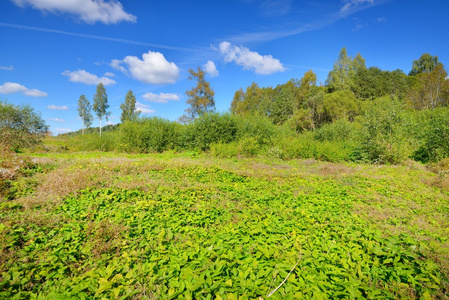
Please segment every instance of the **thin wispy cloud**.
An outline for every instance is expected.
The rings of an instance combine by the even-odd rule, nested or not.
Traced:
[[[12,66],[0,66],[0,70],[4,70],[11,71],[15,68]]]
[[[71,132],[71,129],[63,128],[55,128],[55,131],[59,133],[66,133]]]
[[[167,103],[170,101],[178,101],[181,99],[180,98],[177,94],[167,93],[163,93],[155,94],[150,92],[146,92],[142,97],[146,101],[147,101],[155,103]]]
[[[60,122],[66,122],[66,120],[65,119],[55,118],[50,118],[47,120],[51,121]]]
[[[266,0],[262,2],[260,6],[264,13],[265,14],[271,16],[279,16],[287,14],[290,10],[292,1],[294,0]]]
[[[51,104],[53,105],[49,105],[48,104],[47,109],[52,110],[62,111],[65,110],[69,110],[69,107],[64,105],[63,106],[59,106],[55,105]]]
[[[226,40],[236,44],[245,44],[265,42],[312,31],[324,28],[338,21],[358,12],[386,2],[391,0],[349,0],[343,2],[344,4],[330,12],[322,14],[322,16],[314,20],[296,26],[284,25],[285,29],[275,30],[271,30],[251,32],[247,32],[239,34],[226,38]]]
[[[0,26],[18,29],[35,31],[42,32],[71,36],[83,38],[99,40],[118,43],[141,46],[146,47],[158,48],[171,50],[184,51],[193,51],[193,49],[186,48],[173,46],[150,43],[131,40],[116,38],[94,35],[78,33],[59,30],[43,28],[39,27],[27,26],[15,24],[5,23],[0,23]]]
[[[374,2],[374,0],[346,0],[344,5],[343,6],[340,10],[340,12],[344,14],[348,13],[355,8],[356,8],[361,5],[367,4],[372,5]]]

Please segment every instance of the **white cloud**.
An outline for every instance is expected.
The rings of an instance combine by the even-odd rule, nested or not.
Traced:
[[[65,119],[55,118],[52,118],[48,119],[49,121],[62,122],[66,122],[66,120]]]
[[[6,82],[2,85],[0,85],[0,94],[6,94],[21,93],[27,96],[36,97],[45,97],[49,95],[45,92],[35,89],[30,89],[21,84],[10,82]]]
[[[136,16],[125,12],[121,3],[115,0],[110,1],[104,0],[11,0],[17,5],[21,7],[25,7],[28,5],[35,9],[56,14],[61,13],[66,13],[76,15],[83,21],[91,24],[98,21],[107,24],[114,24],[123,21],[136,22]]]
[[[388,20],[384,17],[380,17],[378,18],[377,19],[378,24],[379,23],[385,22]]]
[[[162,53],[149,51],[150,52],[142,54],[142,60],[135,56],[126,56],[122,61],[115,59],[111,61],[111,66],[121,71],[126,74],[128,74],[135,79],[147,84],[162,84],[175,83],[179,76],[180,71],[175,63],[167,61]]]
[[[61,128],[56,128],[55,131],[60,133],[64,133],[71,132],[71,129]]]
[[[144,114],[148,114],[155,113],[155,110],[151,109],[150,106],[143,104],[137,101],[136,102],[136,111],[144,113]]]
[[[156,94],[149,92],[147,93],[145,93],[142,97],[147,101],[157,103],[168,103],[168,101],[178,101],[181,99],[180,98],[177,94],[167,93],[162,93]]]
[[[346,13],[350,11],[352,9],[356,7],[365,3],[372,4],[374,3],[374,0],[347,0],[344,2],[346,2],[345,4],[340,10],[341,13]]]
[[[69,107],[65,106],[66,105],[62,106],[58,106],[51,104],[53,105],[49,105],[48,104],[47,109],[52,110],[69,110]]]
[[[110,121],[107,121],[106,125],[113,125],[117,124],[113,122],[109,120]]]
[[[105,77],[101,77],[101,78],[84,70],[70,71],[67,70],[62,73],[62,75],[69,77],[69,81],[74,82],[80,83],[84,83],[90,85],[96,85],[102,82],[104,86],[116,84],[115,80]]]
[[[4,70],[11,71],[15,68],[11,65],[12,66],[0,66],[0,70]]]
[[[114,73],[110,72],[105,72],[104,76],[109,77],[113,77],[116,75]]]
[[[212,61],[208,61],[207,63],[203,65],[203,68],[207,74],[208,74],[212,77],[216,77],[220,74],[219,73],[214,62]]]
[[[292,0],[266,0],[262,2],[261,7],[265,13],[265,14],[275,16],[285,15],[286,14],[290,11]]]
[[[277,72],[281,72],[285,70],[285,68],[279,60],[274,58],[270,55],[263,55],[263,56],[256,52],[252,51],[245,47],[239,47],[232,44],[226,41],[220,43],[219,48],[220,53],[224,56],[225,63],[234,62],[245,69],[254,70],[258,74],[268,75]]]

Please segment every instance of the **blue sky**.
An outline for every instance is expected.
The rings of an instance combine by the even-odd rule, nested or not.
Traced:
[[[310,68],[317,74],[319,81],[324,82],[341,49],[346,46],[349,55],[354,56],[359,52],[365,59],[367,66],[376,66],[384,70],[402,69],[406,74],[410,71],[412,62],[426,52],[437,56],[444,65],[449,66],[449,42],[448,38],[449,20],[449,0],[420,1],[416,0],[325,0],[316,1],[270,0],[184,1],[122,0],[118,1],[96,0],[2,0],[0,4],[0,98],[14,104],[29,104],[40,112],[54,134],[78,130],[83,126],[77,112],[77,101],[83,93],[91,102],[99,81],[106,85],[111,115],[108,122],[119,123],[121,111],[119,107],[130,89],[136,94],[138,105],[144,116],[157,116],[173,120],[178,119],[187,107],[185,92],[195,84],[188,80],[188,69],[200,66],[208,71],[207,79],[215,90],[216,109],[221,112],[228,111],[235,91],[256,82],[261,86],[275,86],[294,78],[301,78]],[[92,126],[99,126],[96,119]]]

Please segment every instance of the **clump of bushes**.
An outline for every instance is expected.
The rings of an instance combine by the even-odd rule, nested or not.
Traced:
[[[340,118],[311,131],[297,132],[288,124],[276,125],[267,117],[255,115],[243,117],[227,113],[205,113],[186,125],[156,117],[141,118],[121,124],[106,132],[101,137],[95,132],[70,137],[64,149],[78,151],[89,151],[93,150],[141,153],[170,151],[210,151],[211,155],[218,157],[244,157],[265,156],[283,159],[310,158],[335,162],[342,161],[355,161],[372,163],[395,164],[412,159],[425,163],[437,161],[449,157],[449,108],[445,107],[431,110],[409,111],[398,98],[387,96],[372,100],[366,100],[361,109],[361,114],[353,119]]]

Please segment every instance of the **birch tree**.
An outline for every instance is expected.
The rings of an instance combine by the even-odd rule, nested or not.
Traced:
[[[82,133],[83,136],[84,134],[84,129],[90,127],[93,121],[93,117],[91,112],[92,108],[92,107],[89,101],[85,96],[86,95],[81,95],[78,101],[78,112],[83,122]]]
[[[105,117],[107,122],[110,113],[106,110],[109,108],[107,95],[106,92],[104,85],[100,82],[97,86],[93,101],[93,110],[96,114],[100,122],[100,139],[101,137],[101,131],[102,127],[101,123],[103,118]]]

